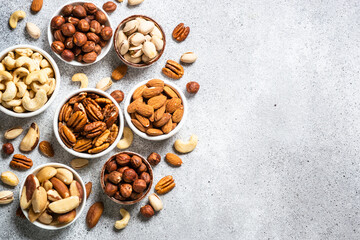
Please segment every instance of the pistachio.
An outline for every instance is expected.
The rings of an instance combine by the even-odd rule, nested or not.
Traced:
[[[112,81],[110,77],[107,77],[102,79],[97,83],[96,88],[104,91],[108,90],[111,86],[113,82]]]
[[[69,212],[79,206],[80,201],[78,196],[70,196],[70,197],[60,200],[50,203],[49,206],[48,206],[51,211],[58,214],[61,214]]]
[[[7,204],[13,201],[14,200],[13,196],[13,192],[9,191],[0,191],[0,205]]]
[[[155,26],[153,22],[151,21],[144,21],[140,23],[138,28],[138,32],[139,32],[145,35],[149,33],[153,30]]]
[[[67,185],[71,184],[71,183],[73,180],[73,176],[72,172],[67,169],[63,168],[57,168],[57,170],[56,177],[66,184]]]
[[[139,25],[139,22],[136,20],[132,20],[128,22],[127,22],[124,27],[122,31],[123,31],[123,33],[129,36],[130,35],[136,31]]]
[[[140,46],[136,46],[129,48],[129,53],[132,58],[134,58],[141,57],[143,54],[142,49],[142,45],[138,45]]]
[[[180,59],[182,61],[180,62],[188,63],[192,63],[196,61],[197,57],[193,52],[187,52],[183,54]]]
[[[126,53],[124,56],[124,58],[128,61],[132,63],[133,63],[137,64],[135,63],[140,63],[141,61],[141,57],[133,58],[131,57],[129,53]]]
[[[10,186],[14,186],[13,187],[18,185],[19,181],[18,177],[13,173],[9,171],[6,171],[1,174],[1,178],[2,182]]]
[[[134,46],[138,46],[142,44],[145,40],[145,36],[141,33],[137,32],[138,33],[135,33],[129,37],[129,39],[130,43]]]
[[[127,40],[123,40],[120,44],[119,48],[120,50],[120,54],[123,55],[127,53],[129,49],[129,41]]]
[[[143,46],[142,50],[145,55],[151,59],[155,57],[157,53],[155,45],[151,42],[148,42],[148,41],[144,43]]]
[[[127,38],[123,31],[124,30],[120,30],[119,32],[118,30],[117,41],[119,43],[120,43],[124,40],[127,40]]]
[[[163,40],[159,37],[158,36],[154,36],[151,38],[151,42],[155,45],[157,51],[161,51],[163,48],[164,44]]]
[[[23,128],[19,126],[20,127],[15,127],[10,129],[6,131],[4,135],[5,139],[12,140],[10,139],[15,139],[17,137],[23,132]]]
[[[153,38],[149,35],[145,35],[145,41],[151,41],[151,38]]]
[[[32,123],[27,133],[23,139],[20,144],[20,150],[25,152],[32,151],[37,145],[39,141],[40,135],[39,129],[37,124],[36,123]]]
[[[150,32],[150,34],[152,37],[157,36],[161,38],[162,40],[163,38],[163,36],[160,30],[157,26],[154,26],[153,30]]]

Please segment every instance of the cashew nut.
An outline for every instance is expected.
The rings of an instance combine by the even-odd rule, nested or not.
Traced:
[[[20,81],[16,83],[16,85],[18,89],[18,91],[16,97],[21,98],[23,97],[27,89],[27,85],[24,82]]]
[[[175,141],[174,146],[177,151],[181,153],[187,153],[193,151],[197,145],[198,140],[198,136],[197,136],[193,134],[190,138],[189,141],[185,142],[179,139]]]
[[[0,71],[0,82],[5,81],[10,81],[14,78],[13,77],[9,72],[5,71]]]
[[[88,85],[88,80],[87,76],[83,73],[77,73],[72,76],[72,81],[75,82],[80,81],[81,83],[80,89],[81,88],[86,88]]]
[[[15,68],[16,64],[16,61],[14,60],[15,59],[9,56],[6,56],[3,61],[3,63],[5,66],[7,70],[11,70]]]
[[[3,101],[1,101],[2,106],[9,109],[10,108],[12,107],[8,105],[7,102]]]
[[[13,79],[14,83],[17,83],[20,78],[25,77],[29,75],[29,71],[25,68],[23,67],[19,67],[21,68],[17,68],[13,73]]]
[[[30,97],[28,93],[25,93],[25,94],[22,99],[22,104],[25,109],[29,111],[35,111],[41,108],[47,101],[47,94],[45,90],[44,89],[40,89],[36,94],[34,98],[32,99],[30,99]]]
[[[126,127],[124,127],[123,134],[123,138],[118,142],[117,147],[117,148],[121,149],[125,149],[129,148],[133,141],[133,133],[130,128]]]
[[[43,59],[43,57],[40,53],[36,52],[31,55],[31,59],[33,59],[36,64],[37,71],[38,70],[40,70],[40,64]]]
[[[5,84],[1,83],[0,84],[0,90],[5,90],[6,86],[5,88]]]
[[[36,64],[33,59],[29,58],[31,57],[22,56],[18,58],[15,61],[15,66],[17,67],[21,67],[23,66],[27,67],[30,72],[36,71]]]
[[[121,210],[120,208],[120,213],[123,218],[122,219],[115,222],[115,228],[119,230],[122,229],[124,229],[127,225],[130,219],[130,215],[129,212],[122,208]]]
[[[17,89],[15,83],[12,81],[7,81],[5,85],[6,85],[6,90],[4,91],[2,96],[2,100],[7,102],[15,98],[17,93]]]
[[[3,63],[0,63],[0,71],[5,71],[6,69]]]
[[[47,92],[48,97],[50,95],[54,92],[56,86],[56,82],[54,78],[49,78],[48,81],[48,83],[50,87],[48,91]]]
[[[50,85],[48,83],[42,84],[40,84],[36,81],[35,81],[31,83],[31,88],[34,92],[38,92],[41,89],[45,90],[46,94],[50,89]]]
[[[13,111],[18,113],[22,113],[25,112],[25,108],[22,106],[15,106],[17,107],[13,107]]]
[[[25,82],[25,84],[29,85],[33,82],[35,81],[39,81],[41,84],[45,84],[48,80],[47,72],[42,70],[38,70],[40,71],[35,71],[30,73],[26,78],[24,82]]]
[[[54,77],[54,72],[52,68],[48,67],[49,68],[44,68],[39,71],[41,71],[45,72],[46,75],[51,78]]]
[[[28,48],[18,48],[20,49],[15,49],[15,53],[19,55],[20,56],[25,56],[29,57],[33,55],[33,50],[32,50]]]
[[[32,100],[35,96],[35,92],[32,90],[26,92],[24,92],[26,93],[24,94],[29,93],[30,100],[31,98]],[[27,86],[29,87],[31,86]],[[32,88],[30,88],[30,89],[31,89]]]
[[[14,29],[15,28],[17,27],[17,22],[22,19],[26,17],[26,13],[23,11],[20,10],[13,12],[11,16],[10,15],[9,23],[10,27]]]
[[[12,57],[10,58],[15,59],[15,55],[14,52],[10,51],[11,52],[8,52],[7,56]]]
[[[22,102],[21,99],[14,99],[12,100],[11,100],[5,103],[8,104],[6,105],[13,107],[20,106]]]
[[[49,64],[48,60],[44,59],[42,59],[40,63],[40,67],[43,68],[51,67],[50,62]]]

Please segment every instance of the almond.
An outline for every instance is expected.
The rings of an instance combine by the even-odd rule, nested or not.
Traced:
[[[171,113],[176,112],[174,111],[182,106],[181,103],[182,103],[181,99],[177,98],[173,98],[169,100],[166,105],[166,112]]]
[[[171,118],[171,114],[169,113],[165,113],[161,119],[157,121],[154,122],[154,126],[157,127],[161,127],[165,125]]]
[[[31,5],[31,11],[35,12],[39,12],[42,8],[43,4],[43,0],[33,0],[32,4]]]
[[[150,117],[154,112],[154,108],[151,106],[147,105],[143,103],[141,103],[136,106],[136,112],[141,115],[145,117]]]
[[[164,91],[165,94],[172,98],[178,98],[178,96],[175,91],[172,90],[169,86],[165,86],[163,91]]]
[[[127,109],[128,113],[135,113],[136,111],[137,106],[143,102],[143,100],[141,96],[140,98],[136,99],[136,100],[129,104]]]
[[[167,99],[167,97],[161,94],[160,95],[153,97],[148,100],[147,104],[153,107],[155,110],[161,108],[165,103]]]
[[[166,106],[166,104],[164,104],[164,105],[155,111],[155,115],[154,120],[156,121],[160,120],[163,116],[165,112]]]
[[[119,66],[112,72],[112,76],[110,77],[114,78],[112,79],[117,81],[121,79],[125,76],[125,75],[127,71],[127,65],[123,65],[125,64]]]
[[[160,129],[150,128],[146,130],[146,133],[151,136],[155,136],[162,135],[163,133]]]
[[[143,86],[138,87],[134,92],[132,97],[134,101],[135,100],[139,98],[142,97],[143,91],[147,88],[146,85],[141,85]]]
[[[146,84],[147,87],[164,87],[164,81],[163,81],[159,79],[151,79],[153,80],[149,80]]]
[[[177,167],[182,165],[182,161],[180,157],[179,157],[175,154],[171,153],[167,153],[165,157],[166,161],[172,165],[177,166]]]
[[[158,95],[162,92],[164,88],[162,87],[151,87],[153,88],[148,88],[144,89],[143,93],[142,94],[143,97],[146,98],[151,98]]]
[[[131,119],[131,121],[136,128],[142,132],[146,132],[146,128],[136,119]]]
[[[104,204],[101,202],[96,202],[90,207],[86,217],[86,221],[89,228],[93,228],[98,222],[103,212],[104,208]]]
[[[45,156],[49,157],[53,157],[54,155],[54,151],[52,145],[47,141],[41,141],[39,145],[39,149]]]
[[[184,110],[183,106],[182,106],[176,110],[175,111],[172,116],[172,122],[176,123],[180,122],[183,116]]]
[[[150,126],[150,123],[149,119],[144,117],[137,113],[135,113],[135,115],[136,119],[140,122],[142,126],[146,128]]]
[[[168,134],[171,130],[172,132],[172,125],[173,123],[171,117],[168,122],[164,125],[162,126],[161,130],[162,130],[164,134]]]

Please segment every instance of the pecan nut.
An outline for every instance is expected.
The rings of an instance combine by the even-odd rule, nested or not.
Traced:
[[[172,60],[168,60],[165,66],[162,70],[163,73],[167,76],[174,79],[179,79],[183,76],[184,72],[184,70],[182,66],[178,63]]]
[[[74,132],[78,132],[83,130],[84,127],[88,120],[86,114],[85,114],[81,111],[75,111],[77,112],[73,113],[67,122],[67,126],[68,126],[71,128],[73,128]]]
[[[181,23],[177,25],[173,31],[172,35],[174,39],[175,39],[180,42],[185,40],[190,32],[190,28],[184,26],[184,23]]]
[[[119,114],[118,109],[114,104],[108,104],[104,107],[103,114],[104,118],[104,122],[106,123],[107,128],[109,128],[115,123],[117,119]]]
[[[73,148],[73,150],[77,151],[78,152],[83,152],[89,150],[92,146],[92,140],[90,139],[79,139],[75,144]]]
[[[70,97],[69,104],[73,104],[78,103],[82,101],[86,98],[87,94],[87,92],[82,92],[77,95],[71,98]]]
[[[85,109],[86,112],[89,119],[93,121],[99,121],[103,120],[104,117],[101,111],[101,108],[93,99],[89,98],[85,98],[83,102]]]
[[[175,186],[175,183],[173,177],[171,175],[167,175],[169,176],[164,177],[156,184],[155,189],[158,194],[163,194],[167,193],[172,190]]]
[[[93,149],[88,150],[88,153],[93,154],[95,154],[103,151],[109,147],[110,145],[109,143],[105,143],[101,145],[101,146],[93,148]]]
[[[110,129],[110,133],[108,137],[105,142],[110,143],[110,145],[115,141],[118,134],[119,129],[117,125],[115,124],[114,123]]]
[[[13,157],[12,161],[10,162],[10,166],[14,168],[20,169],[21,170],[25,170],[30,169],[33,165],[33,163],[31,159],[21,154],[15,154]]]
[[[61,138],[66,146],[71,148],[71,147],[75,145],[76,141],[76,137],[72,131],[65,125],[61,123],[59,123],[59,133]]]
[[[61,122],[65,121],[66,123],[70,117],[71,113],[73,110],[71,106],[70,107],[69,103],[67,103],[63,105],[60,111],[59,116],[59,121]]]
[[[96,122],[89,123],[84,126],[84,130],[83,135],[87,138],[92,138],[98,136],[103,132],[106,130],[106,124],[104,122],[100,121],[96,121]]]

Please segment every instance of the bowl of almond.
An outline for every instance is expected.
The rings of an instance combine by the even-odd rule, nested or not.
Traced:
[[[157,79],[153,79],[141,82],[132,88],[125,101],[125,118],[129,126],[136,134],[145,139],[157,141],[169,138],[178,132],[184,124],[187,115],[188,107],[186,99],[184,95],[178,87],[169,81]]]
[[[24,180],[19,193],[20,205],[22,211],[26,218],[33,224],[41,228],[49,230],[57,230],[67,227],[77,220],[84,209],[86,201],[86,189],[83,181],[76,171],[66,165],[58,163],[48,163],[40,166],[33,170]]]
[[[75,91],[61,101],[59,106],[55,113],[53,123],[55,136],[62,147],[71,154],[81,158],[98,158],[110,152],[116,145],[122,135],[124,124],[122,112],[114,98],[107,93],[101,90],[89,88],[83,88]]]

